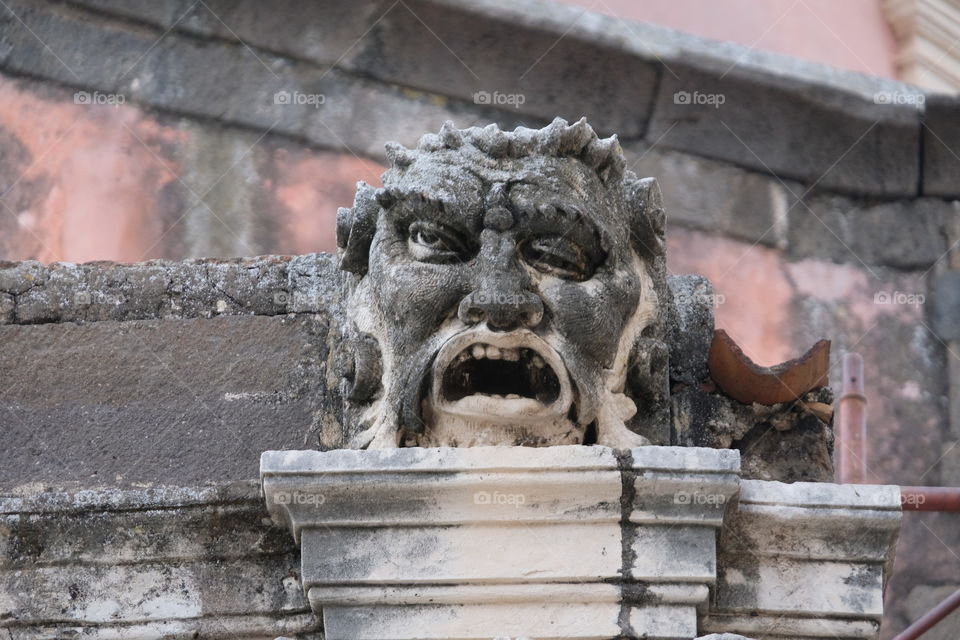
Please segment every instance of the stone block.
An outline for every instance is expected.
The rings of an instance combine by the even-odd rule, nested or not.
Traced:
[[[304,586],[313,609],[324,616],[327,638],[635,637],[686,640],[701,632],[792,638],[876,636],[882,611],[882,593],[900,523],[899,487],[738,481],[739,457],[736,451],[680,447],[644,447],[614,452],[603,447],[568,446],[543,448],[491,447],[316,452],[271,450],[260,458],[263,489],[273,521],[286,524],[301,541]],[[467,488],[476,489],[479,477],[503,499],[468,501]],[[590,508],[576,507],[589,493]],[[595,501],[606,493],[606,508]]]
[[[5,577],[0,583],[0,605],[4,613],[3,625],[10,637],[31,639],[83,636],[98,640],[125,638],[272,638],[284,633],[316,640],[318,626],[296,577],[299,565],[298,550],[287,532],[265,522],[257,487],[247,482],[229,485],[173,488],[148,487],[128,490],[25,486],[0,496],[0,567]]]
[[[0,326],[0,340],[6,345],[0,354],[0,375],[6,382],[0,390],[0,421],[10,445],[0,472],[0,483],[7,485],[57,478],[62,481],[181,483],[248,478],[261,450],[282,441],[293,447],[317,442],[317,428],[331,408],[325,385],[328,322],[324,316],[230,316],[202,319]]]
[[[317,585],[387,585],[408,582],[457,583],[520,582],[532,575],[545,582],[592,582],[617,578],[621,562],[621,538],[619,525],[616,521],[584,528],[581,524],[533,523],[520,527],[504,526],[503,521],[491,524],[472,524],[453,526],[334,528],[326,527],[306,529],[301,536],[303,560],[303,583],[307,589]],[[521,494],[502,494],[509,498]]]
[[[960,340],[960,270],[951,270],[934,274],[931,278],[929,291],[931,316],[931,327],[940,339],[944,341],[953,341]]]
[[[646,143],[631,142],[623,145],[628,167],[641,176],[656,176],[662,189],[669,225],[679,225],[784,249],[787,242],[788,216],[800,213],[796,200],[804,191],[800,185],[790,182],[784,184],[763,172],[748,171],[723,163],[688,154],[650,146]]]
[[[231,315],[276,315],[295,312],[331,312],[339,303],[335,257],[329,254],[308,254],[292,258],[280,256],[219,260],[215,259],[178,262],[152,261],[136,264],[100,262],[82,264],[60,263],[43,266],[36,262],[0,263],[0,291],[8,291],[14,302],[10,322],[20,324],[141,320],[168,318],[206,318]]]
[[[742,480],[737,505],[731,509],[720,536],[718,552],[718,580],[715,604],[703,629],[707,631],[741,633],[750,636],[774,624],[786,637],[862,637],[875,636],[883,613],[882,589],[884,576],[889,574],[901,516],[899,486],[841,485],[799,482],[791,484],[751,480]]]
[[[646,139],[663,147],[695,153],[773,175],[840,191],[887,196],[910,196],[917,192],[920,112],[915,105],[876,104],[874,98],[786,74],[778,76],[722,59],[699,57],[690,61],[669,62],[671,73],[664,73]]]
[[[696,386],[708,377],[707,356],[714,333],[714,308],[716,299],[712,285],[708,279],[695,275],[670,275],[667,280],[674,301],[675,317],[669,330],[670,342],[670,376],[672,381],[681,382],[690,386]]]
[[[600,132],[628,138],[642,135],[646,111],[653,98],[657,71],[623,48],[565,32],[552,19],[540,19],[527,7],[481,10],[468,3],[441,3],[414,1],[387,11],[355,49],[341,63],[347,68],[365,72],[386,81],[425,89],[484,105],[499,106],[546,120],[559,116],[572,122],[585,115]]]
[[[923,174],[922,195],[939,196],[950,198],[960,198],[960,100],[955,96],[932,94],[927,97],[923,122]]]
[[[789,253],[798,258],[814,257],[870,266],[876,265],[889,266],[901,269],[926,269],[945,256],[948,246],[946,228],[948,221],[960,212],[960,205],[931,198],[893,201],[881,204],[870,205],[839,196],[814,196],[794,210],[790,218]]]
[[[302,543],[303,583],[313,608],[323,614],[327,638],[439,638],[542,637],[587,638],[639,637],[676,640],[692,637],[697,631],[697,610],[705,606],[716,575],[714,542],[721,519],[704,517],[701,500],[675,500],[677,490],[698,496],[709,490],[726,501],[737,490],[737,452],[673,447],[650,447],[617,452],[605,447],[560,446],[541,448],[514,447],[414,448],[356,451],[265,451],[260,467],[268,509],[276,522],[286,523]],[[656,504],[669,511],[662,518],[650,513]]]

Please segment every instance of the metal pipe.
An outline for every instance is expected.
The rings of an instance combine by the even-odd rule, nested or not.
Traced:
[[[838,443],[839,447],[838,464],[839,482],[843,484],[866,484],[867,466],[866,437],[867,401],[864,391],[863,373],[864,369],[862,356],[855,353],[846,353],[843,359],[843,375],[842,392],[837,404],[838,422]]]
[[[925,511],[960,512],[960,488],[950,487],[922,487],[902,486],[901,491],[901,504],[904,511]]]
[[[960,606],[960,588],[951,595],[895,637],[893,640],[915,640],[919,638],[926,632],[946,617]]]

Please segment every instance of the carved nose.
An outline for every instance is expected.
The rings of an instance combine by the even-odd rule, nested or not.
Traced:
[[[512,330],[522,326],[529,328],[539,325],[543,317],[543,303],[538,295],[530,291],[516,290],[510,293],[500,290],[485,289],[472,292],[461,301],[458,310],[458,316],[465,324],[472,325],[485,321],[491,329],[503,331]]]

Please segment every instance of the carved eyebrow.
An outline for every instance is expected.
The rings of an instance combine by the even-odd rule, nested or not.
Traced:
[[[431,197],[423,192],[415,191],[400,191],[391,189],[390,194],[396,202],[428,210],[431,209],[440,212],[452,211],[456,209],[456,203],[438,198]]]
[[[535,231],[540,225],[561,223],[561,234],[576,242],[589,252],[596,255],[604,254],[599,228],[589,215],[584,213],[579,207],[550,202],[542,202],[535,207],[528,206],[521,208],[520,215],[526,221],[526,225]]]
[[[394,219],[401,223],[408,224],[419,218],[437,222],[458,230],[465,234],[471,234],[478,233],[481,227],[483,212],[482,207],[472,207],[457,201],[431,197],[419,191],[390,191],[396,200],[394,204],[388,211],[389,217]]]

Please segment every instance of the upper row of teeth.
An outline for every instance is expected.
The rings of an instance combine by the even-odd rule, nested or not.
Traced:
[[[469,355],[476,359],[488,358],[489,359],[501,359],[509,361],[518,361],[521,354],[521,348],[502,348],[491,345],[486,345],[477,343],[463,352],[459,358],[466,359]],[[541,368],[545,366],[545,362],[540,355],[533,354],[531,360],[535,367]]]

